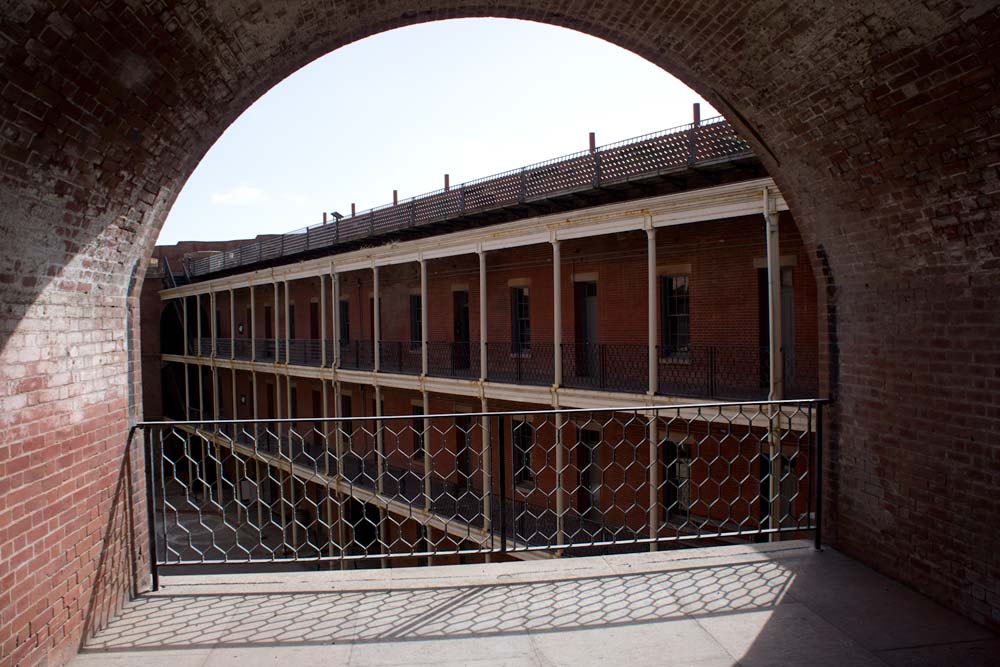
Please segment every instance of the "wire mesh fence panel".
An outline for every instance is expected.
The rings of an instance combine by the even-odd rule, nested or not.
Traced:
[[[817,499],[820,400],[627,409],[573,410],[288,420],[196,421],[144,423],[157,564],[277,562],[295,560],[350,560],[493,553],[547,557],[674,544],[696,539],[757,539],[769,533],[800,533],[816,530],[819,519]]]

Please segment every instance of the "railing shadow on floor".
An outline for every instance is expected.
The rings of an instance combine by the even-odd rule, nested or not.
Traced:
[[[373,642],[471,638],[623,626],[774,609],[780,602],[796,574],[776,561],[760,561],[631,574],[505,584],[398,589],[358,590],[327,592],[150,595],[131,602],[124,615],[88,644],[86,652],[311,645],[345,642]]]

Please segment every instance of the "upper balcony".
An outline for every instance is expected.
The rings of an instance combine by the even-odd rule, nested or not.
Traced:
[[[189,259],[184,266],[189,279],[274,264],[351,249],[365,242],[427,235],[462,227],[501,222],[543,212],[551,212],[635,198],[635,185],[642,184],[644,195],[663,194],[694,184],[716,184],[724,179],[720,172],[735,170],[737,179],[766,175],[749,145],[723,117],[716,117],[489,176],[339,219],[251,243],[237,249]],[[706,172],[716,173],[706,180]]]

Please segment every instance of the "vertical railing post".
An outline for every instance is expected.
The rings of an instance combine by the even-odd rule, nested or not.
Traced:
[[[149,559],[151,574],[151,588],[154,593],[159,590],[158,555],[155,521],[155,499],[153,466],[154,462],[153,432],[141,427],[133,427],[130,431],[128,441],[128,449],[131,450],[134,433],[136,428],[142,428],[143,434],[145,461],[146,500],[147,508],[147,525],[149,544]]]
[[[657,267],[656,248],[656,230],[652,225],[652,218],[647,214],[645,219],[647,238],[647,336],[648,392],[651,396],[656,394],[658,390],[658,364],[656,340],[657,329],[656,290],[656,271]]]
[[[823,443],[823,402],[815,403],[815,424],[816,432],[814,449],[815,491],[816,499],[814,548],[819,551],[822,547],[822,535],[823,503],[822,489],[823,467],[822,453]]]
[[[507,549],[507,542],[506,529],[507,519],[506,504],[507,500],[506,485],[506,459],[504,429],[498,427],[497,432],[502,436],[498,438],[497,446],[499,461],[498,460],[500,527],[501,541],[500,552],[505,553]],[[497,416],[498,421],[504,418],[501,416]]]

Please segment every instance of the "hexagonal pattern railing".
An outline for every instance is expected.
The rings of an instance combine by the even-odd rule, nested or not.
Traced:
[[[633,408],[288,420],[151,422],[136,427],[145,437],[154,554],[157,564],[231,563],[375,559],[501,552],[520,557],[605,552],[698,540],[758,539],[767,534],[818,532],[823,401],[807,400]]]

